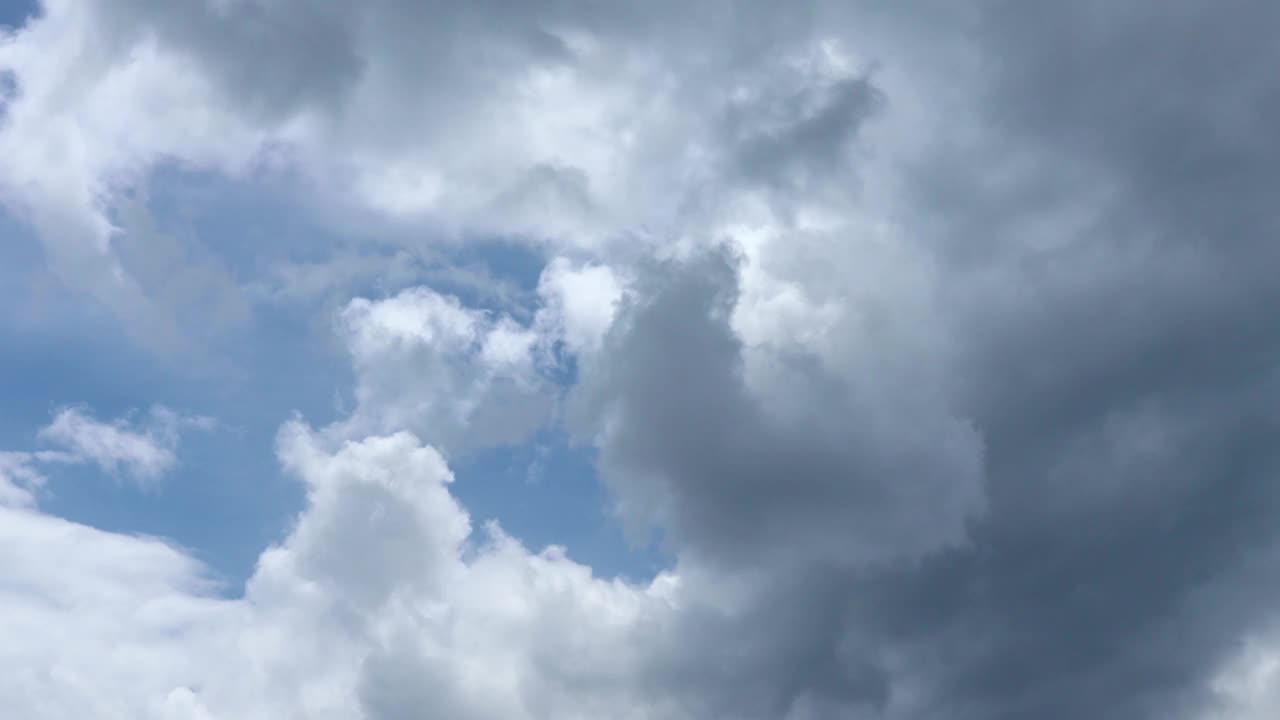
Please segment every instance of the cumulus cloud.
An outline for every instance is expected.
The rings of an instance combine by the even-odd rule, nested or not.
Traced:
[[[563,342],[570,353],[576,356],[587,356],[598,350],[605,334],[613,322],[624,293],[625,282],[610,266],[597,264],[575,265],[563,257],[549,261],[539,277],[538,294],[543,304],[537,319],[542,332]]]
[[[49,463],[76,460],[145,481],[173,467],[182,417],[165,413],[105,423],[70,408],[40,434],[66,451],[0,454],[0,628],[16,640],[1,649],[0,695],[31,717],[396,718],[428,714],[462,718],[1254,718],[1274,710],[1280,444],[1275,217],[1275,11],[1252,3],[984,3],[924,10],[838,2],[597,5],[577,2],[340,4],[49,0],[43,17],[0,41],[0,68],[9,71],[0,141],[0,198],[36,228],[57,271],[122,314],[143,317],[172,301],[129,255],[118,210],[162,162],[238,177],[272,173],[303,183],[330,223],[366,225],[395,245],[499,237],[531,246],[546,264],[521,305],[485,310],[423,283],[411,262],[394,262],[395,292],[344,301],[335,327],[352,360],[355,408],[321,429],[291,420],[279,431],[278,459],[306,490],[306,504],[283,541],[264,551],[242,597],[220,595],[188,553],[155,540],[101,532],[42,513],[38,491]],[[531,551],[496,525],[474,522],[452,494],[451,461],[477,449],[520,443],[544,428],[566,429],[591,449],[617,515],[640,539],[656,533],[675,558],[667,571],[639,584],[598,577],[559,547]],[[312,275],[279,281],[293,298],[319,297],[367,271],[319,261]]]
[[[405,433],[325,448],[323,439],[295,422],[281,430],[281,461],[307,484],[308,505],[288,539],[263,554],[242,600],[218,600],[195,561],[158,541],[97,532],[32,510],[3,510],[4,626],[9,642],[0,654],[9,669],[0,685],[9,703],[33,718],[68,717],[80,711],[106,717],[398,717],[428,706],[458,717],[589,717],[634,703],[637,718],[672,700],[635,694],[628,676],[643,661],[627,645],[643,641],[644,615],[669,612],[671,580],[664,577],[643,588],[598,578],[554,548],[532,555],[494,526],[473,538],[469,518],[447,491],[452,477],[440,454]],[[58,628],[53,643],[40,627]]]
[[[355,299],[340,313],[339,326],[351,354],[356,375],[356,410],[334,430],[351,437],[409,428],[449,451],[465,452],[497,444],[515,444],[532,434],[550,413],[553,391],[540,369],[539,335],[511,318],[464,307],[456,297],[442,295],[427,288],[414,287],[382,300]]]

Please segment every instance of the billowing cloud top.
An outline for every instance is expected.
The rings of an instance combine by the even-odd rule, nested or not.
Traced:
[[[301,376],[338,357],[335,418],[303,418],[275,391],[259,394],[276,427],[274,458],[304,496],[236,593],[217,584],[197,548],[62,517],[48,487],[60,472],[96,470],[161,493],[182,475],[180,435],[220,431],[221,421],[171,410],[133,384],[138,411],[104,421],[85,405],[58,406],[25,445],[0,452],[0,706],[17,718],[256,719],[304,718],[918,720],[1055,718],[1249,720],[1280,716],[1280,351],[1277,223],[1280,7],[1243,1],[885,3],[832,1],[675,3],[170,0],[45,0],[26,24],[0,31],[0,208],[41,247],[43,280],[5,290],[17,313],[51,313],[33,287],[93,308],[84,318],[194,385],[264,374],[283,329],[311,338]],[[670,562],[646,579],[612,577],[574,559],[575,547],[532,547],[494,521],[464,509],[461,468],[490,452],[547,447],[588,456],[614,521],[641,547],[654,537]],[[237,198],[217,222],[187,221],[189,195]]]

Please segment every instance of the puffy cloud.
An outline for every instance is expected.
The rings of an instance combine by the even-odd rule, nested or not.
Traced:
[[[624,282],[609,266],[594,264],[575,265],[565,258],[557,258],[547,264],[540,276],[538,292],[544,306],[539,312],[540,330],[552,337],[561,339],[573,355],[589,355],[599,348],[605,334],[613,322],[624,292]]]
[[[101,717],[188,718],[399,717],[426,702],[457,717],[586,717],[637,701],[660,707],[664,698],[643,699],[631,685],[631,670],[642,661],[644,616],[660,624],[671,606],[665,577],[644,588],[598,578],[554,548],[532,555],[494,526],[473,540],[468,516],[447,491],[452,476],[439,453],[405,433],[326,448],[324,438],[293,422],[280,431],[280,460],[306,483],[309,502],[288,539],[264,552],[241,600],[217,599],[197,562],[159,541],[100,532],[27,509],[0,509],[5,575],[0,591],[7,644],[0,653],[5,701],[31,718],[62,718],[84,711]]]
[[[225,605],[211,596],[212,584],[202,577],[200,565],[184,553],[157,540],[102,532],[27,509],[0,508],[0,562],[6,570],[0,589],[4,612],[0,624],[7,639],[0,653],[4,671],[0,691],[10,709],[34,718],[63,718],[87,715],[112,718],[135,717],[162,718],[191,716],[161,713],[160,708],[182,701],[166,697],[189,676],[200,637],[216,628]]]
[[[463,307],[457,298],[416,286],[384,300],[353,299],[340,314],[339,327],[350,351],[356,375],[356,407],[352,416],[333,429],[351,438],[409,428],[446,450],[460,452],[521,441],[544,422],[552,407],[553,391],[540,370],[539,334],[509,318]]]

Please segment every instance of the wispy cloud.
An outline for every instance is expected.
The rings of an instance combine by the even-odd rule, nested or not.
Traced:
[[[93,464],[113,476],[129,478],[140,483],[153,482],[176,466],[178,460],[176,452],[182,429],[211,430],[214,423],[211,418],[183,415],[162,406],[155,406],[140,418],[128,417],[107,421],[96,420],[84,407],[68,407],[57,412],[51,423],[38,432],[39,439],[65,448],[65,457]]]
[[[151,485],[178,465],[177,452],[183,430],[212,430],[216,424],[212,418],[180,413],[163,406],[154,406],[145,413],[134,413],[110,421],[98,420],[86,406],[71,406],[57,411],[51,422],[37,432],[37,439],[48,445],[59,446],[57,450],[0,451],[0,505],[29,506],[36,504],[39,490],[47,483],[49,466],[89,464],[116,478],[125,479],[141,485]]]

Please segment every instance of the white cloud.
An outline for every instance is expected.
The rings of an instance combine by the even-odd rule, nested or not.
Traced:
[[[85,413],[82,408],[72,407],[59,411],[49,425],[39,431],[38,439],[64,447],[69,456],[79,461],[92,463],[113,476],[123,475],[141,483],[153,482],[177,464],[176,450],[182,428],[210,429],[214,423],[210,418],[181,415],[167,408],[157,406],[152,408],[140,423],[127,418],[109,422],[102,422]]]
[[[19,89],[0,135],[0,199],[39,229],[54,265],[69,283],[96,296],[136,322],[163,315],[163,278],[142,278],[123,264],[111,248],[123,231],[115,216],[162,162],[238,176],[257,172],[301,178],[328,211],[372,215],[452,237],[500,236],[595,254],[612,254],[622,245],[660,252],[669,242],[703,245],[728,216],[744,220],[742,208],[765,207],[790,215],[797,182],[808,189],[849,179],[835,168],[865,119],[861,101],[844,102],[841,88],[858,88],[862,65],[850,59],[848,38],[828,37],[814,49],[814,29],[771,27],[787,14],[758,6],[750,12],[758,21],[726,24],[711,42],[695,33],[671,33],[668,20],[684,9],[664,3],[603,13],[551,2],[522,3],[519,9],[484,4],[418,3],[384,0],[318,9],[296,2],[218,7],[201,2],[178,2],[161,9],[144,0],[127,0],[108,7],[69,0],[54,0],[40,19],[0,43],[0,68],[9,68]],[[769,51],[736,53],[737,43],[754,44]],[[796,92],[806,111],[787,113]],[[466,28],[465,42],[449,29]]]
[[[553,389],[539,369],[538,334],[507,317],[463,307],[457,299],[419,286],[382,300],[353,299],[339,315],[339,330],[351,354],[356,375],[356,408],[351,416],[331,429],[350,439],[409,428],[449,452],[473,450],[491,445],[519,442],[546,420],[552,407]]]
[[[539,312],[538,322],[544,326],[543,332],[563,340],[569,351],[575,354],[589,354],[598,349],[605,333],[611,326],[623,296],[624,283],[610,267],[596,264],[573,265],[567,258],[557,258],[547,264],[539,280],[538,293],[545,307]]]
[[[79,717],[126,718],[160,718],[157,709],[188,674],[192,661],[190,650],[220,615],[224,605],[207,594],[210,588],[197,562],[159,541],[98,531],[30,510],[0,508],[0,565],[6,569],[0,584],[0,602],[4,607],[0,628],[6,640],[0,648],[0,695],[9,711],[40,720]]]
[[[661,579],[649,588],[598,579],[554,549],[533,555],[495,528],[473,542],[468,517],[446,490],[451,476],[440,455],[406,433],[345,444],[334,452],[302,425],[290,424],[281,431],[281,461],[307,484],[309,505],[284,543],[265,552],[242,600],[215,599],[198,563],[158,541],[104,533],[29,510],[0,509],[0,627],[8,640],[0,650],[0,692],[10,709],[30,718],[101,717],[324,718],[395,717],[424,700],[455,718],[596,717],[630,706],[638,718],[669,701],[633,685],[651,625],[672,609]]]
[[[209,82],[186,62],[129,30],[114,36],[119,27],[105,21],[92,4],[58,1],[45,3],[43,17],[12,36],[0,38],[0,68],[10,69],[17,84],[17,99],[8,104],[0,140],[0,154],[7,159],[0,173],[0,201],[14,214],[31,222],[39,231],[51,264],[69,286],[85,292],[133,323],[167,327],[170,322],[165,310],[148,298],[148,289],[128,274],[111,245],[119,229],[112,219],[158,158],[171,157],[228,170],[244,164],[260,134],[211,104]]]
[[[19,507],[28,507],[35,504],[36,494],[48,479],[38,466],[42,463],[69,463],[79,461],[77,457],[68,453],[53,451],[23,452],[0,451],[0,506]]]
[[[142,484],[151,484],[178,464],[176,453],[182,431],[186,429],[211,430],[215,423],[208,417],[181,414],[162,406],[154,406],[140,419],[130,416],[107,422],[97,420],[80,407],[65,408],[56,413],[52,421],[36,434],[42,442],[62,446],[63,450],[0,451],[0,507],[32,508],[37,504],[40,491],[47,481],[47,468],[59,465],[92,464],[112,476],[123,476]]]
[[[1199,720],[1263,720],[1276,717],[1280,710],[1280,652],[1277,648],[1274,637],[1253,637],[1248,640],[1212,681],[1211,685],[1216,700],[1215,707],[1205,713]]]
[[[123,477],[144,485],[149,485],[174,468],[178,462],[176,454],[182,432],[189,429],[210,430],[216,423],[209,417],[181,414],[163,406],[154,406],[140,418],[131,415],[107,422],[97,420],[82,407],[68,407],[57,412],[51,422],[37,432],[37,439],[45,443],[60,446],[61,450],[0,451],[0,507],[32,508],[37,505],[41,489],[47,482],[49,468],[61,465],[92,464],[112,476]]]

